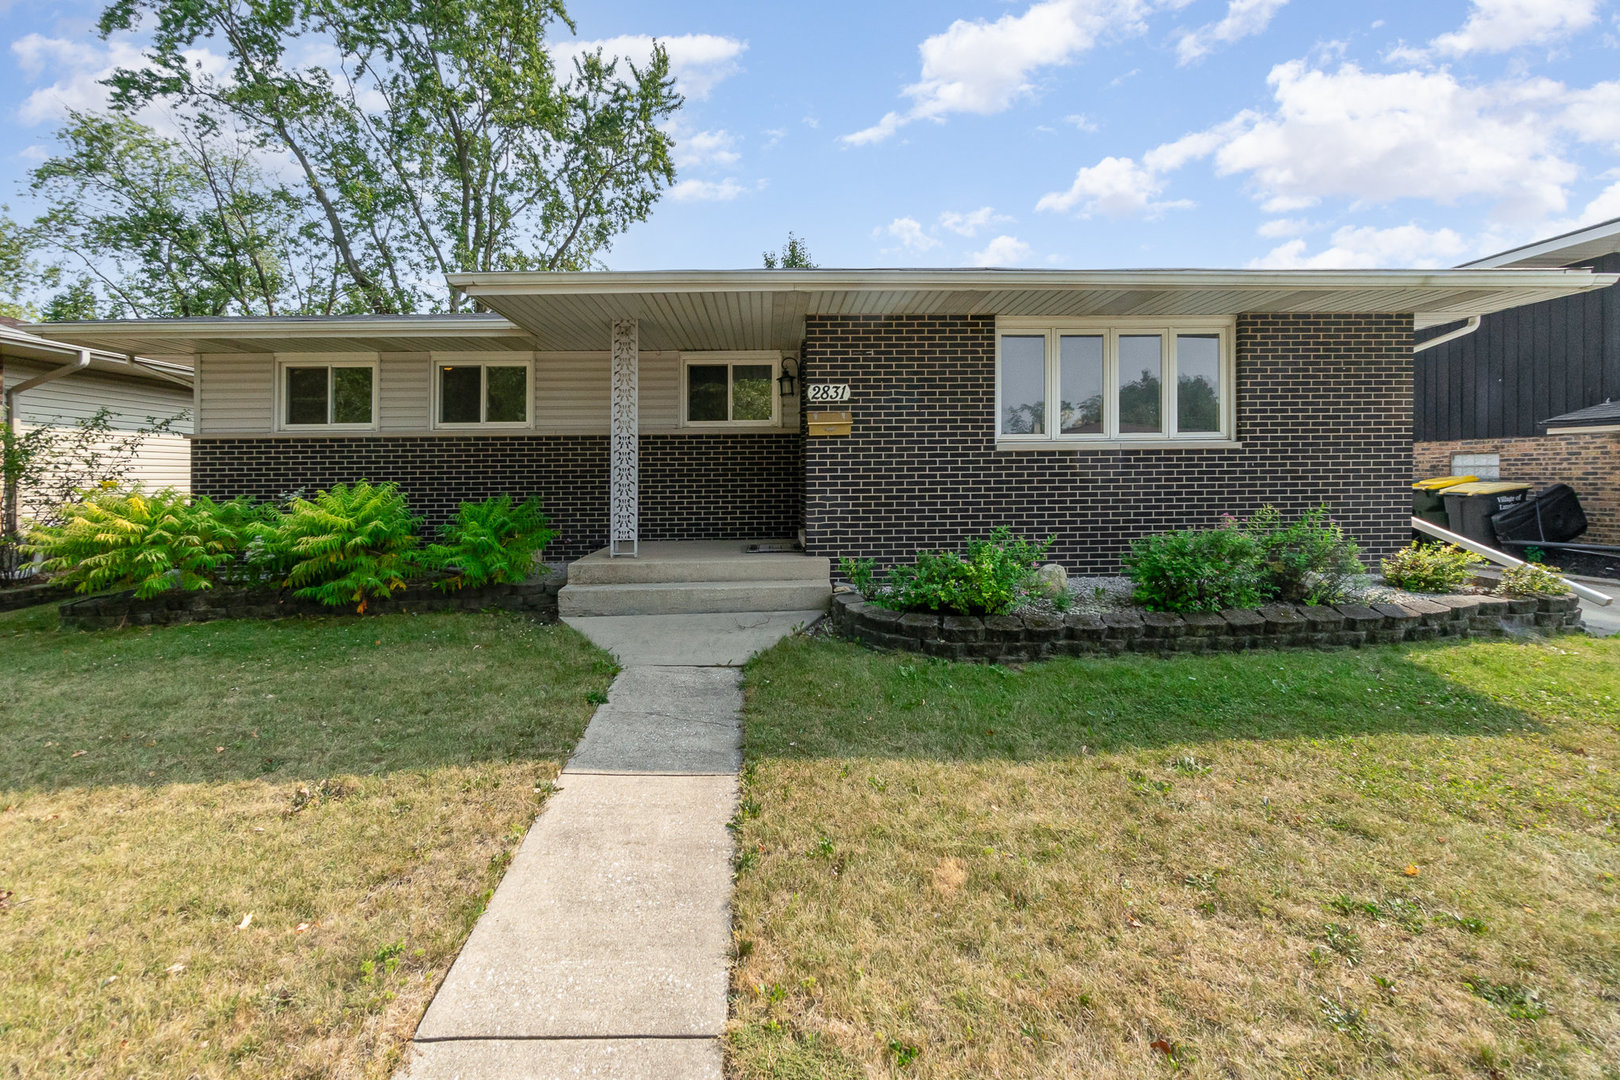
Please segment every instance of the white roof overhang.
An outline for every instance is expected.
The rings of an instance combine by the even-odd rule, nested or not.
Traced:
[[[1540,268],[1572,266],[1620,251],[1620,217],[1510,249],[1463,265],[1463,268]]]
[[[1052,317],[1228,317],[1243,313],[1411,313],[1420,328],[1607,286],[1620,279],[1583,270],[1470,270],[1423,271],[1015,270],[793,270],[456,274],[450,284],[495,314],[141,320],[50,324],[52,336],[101,348],[171,356],[215,352],[578,350],[607,351],[614,319],[637,318],[641,348],[651,350],[798,349],[809,315],[971,315]]]
[[[194,371],[189,366],[137,355],[132,352],[110,351],[91,346],[90,369],[140,378],[191,386]],[[87,343],[71,343],[47,338],[13,327],[0,324],[0,355],[55,365],[73,363]]]

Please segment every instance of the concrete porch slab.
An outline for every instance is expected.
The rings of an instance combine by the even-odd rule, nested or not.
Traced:
[[[562,621],[575,628],[626,666],[740,666],[753,655],[826,615],[824,610],[804,610],[703,614],[626,616],[563,617]]]

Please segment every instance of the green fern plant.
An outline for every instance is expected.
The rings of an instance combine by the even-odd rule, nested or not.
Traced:
[[[369,600],[390,595],[419,572],[416,529],[420,521],[411,515],[405,498],[394,483],[377,485],[362,481],[317,492],[313,499],[294,498],[274,522],[260,528],[264,561],[286,566],[285,585],[294,589],[294,594],[333,607],[356,603],[359,614],[365,611]]]
[[[461,502],[455,519],[441,528],[442,543],[429,545],[422,560],[427,567],[446,572],[448,576],[437,583],[437,587],[448,590],[492,584],[522,582],[532,573],[534,556],[557,536],[534,496],[514,505],[511,495],[502,495],[479,502]]]
[[[234,566],[249,537],[253,508],[243,500],[220,504],[203,497],[191,499],[169,488],[155,493],[110,489],[82,491],[82,501],[61,507],[62,523],[34,528],[24,549],[43,556],[42,570],[81,593],[132,587],[143,600],[173,590],[192,591],[211,588]]]

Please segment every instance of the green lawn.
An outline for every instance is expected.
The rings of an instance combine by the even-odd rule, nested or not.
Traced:
[[[607,689],[613,663],[571,631],[496,614],[222,623],[154,630],[62,634],[52,607],[0,615],[0,872],[0,1077],[385,1077],[593,710],[588,697]]]
[[[1620,1077],[1620,641],[1588,639],[1206,657],[1056,661],[1015,671],[876,654],[845,643],[798,638],[756,659],[747,672],[745,785],[740,820],[730,1075],[741,1078],[914,1077]]]

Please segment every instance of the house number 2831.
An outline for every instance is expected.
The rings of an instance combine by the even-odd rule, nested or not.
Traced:
[[[850,388],[848,384],[807,384],[806,389],[807,403],[838,403],[847,402],[850,397]]]

